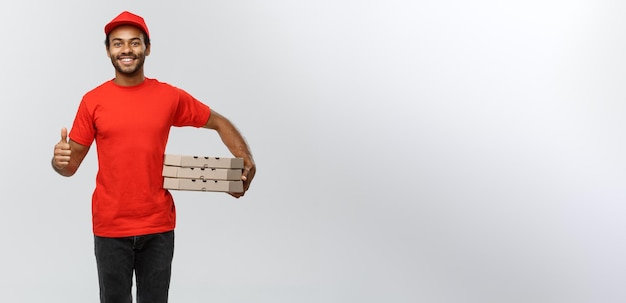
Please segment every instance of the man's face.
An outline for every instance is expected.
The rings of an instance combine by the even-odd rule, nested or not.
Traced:
[[[107,53],[110,58],[113,65],[118,73],[124,74],[128,76],[132,76],[143,71],[143,66],[146,56],[148,56],[150,52],[150,46],[146,46],[142,32],[136,27],[125,25],[121,25],[109,33],[109,41],[110,45],[107,49]]]

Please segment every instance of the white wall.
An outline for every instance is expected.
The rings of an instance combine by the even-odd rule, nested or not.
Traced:
[[[248,138],[259,168],[250,192],[240,201],[223,194],[176,192],[178,223],[171,302],[590,302],[624,302],[626,277],[626,182],[625,99],[626,5],[613,1],[454,1],[329,1],[16,1],[0,3],[2,135],[3,201],[0,205],[0,302],[96,302],[98,290],[91,230],[90,201],[97,166],[94,148],[75,177],[58,177],[48,165],[62,126],[70,127],[82,94],[115,75],[103,46],[103,25],[125,9],[146,17],[154,45],[146,63],[146,75],[180,86],[232,120]],[[202,129],[173,129],[168,152],[228,156],[216,135]]]

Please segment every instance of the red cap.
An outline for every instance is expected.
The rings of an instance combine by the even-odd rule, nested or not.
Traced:
[[[112,20],[105,26],[104,30],[106,35],[107,35],[115,28],[121,25],[131,25],[137,27],[143,31],[149,37],[149,32],[144,20],[141,16],[136,15],[127,11],[124,11]]]

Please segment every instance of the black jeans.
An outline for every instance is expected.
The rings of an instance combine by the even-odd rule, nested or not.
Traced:
[[[95,253],[97,264],[100,292],[100,303],[132,303],[132,297],[131,293],[133,270],[136,274],[137,303],[167,303],[168,297],[174,246],[174,231],[164,233],[120,238],[107,238],[95,236]]]

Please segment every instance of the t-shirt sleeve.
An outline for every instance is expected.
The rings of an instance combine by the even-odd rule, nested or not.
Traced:
[[[173,124],[175,126],[186,126],[203,127],[207,122],[211,112],[209,106],[196,99],[184,90],[177,88],[179,97]]]
[[[88,108],[84,97],[80,104],[75,117],[69,136],[72,140],[82,145],[89,146],[91,145],[95,137],[96,131],[93,120],[92,115]]]

